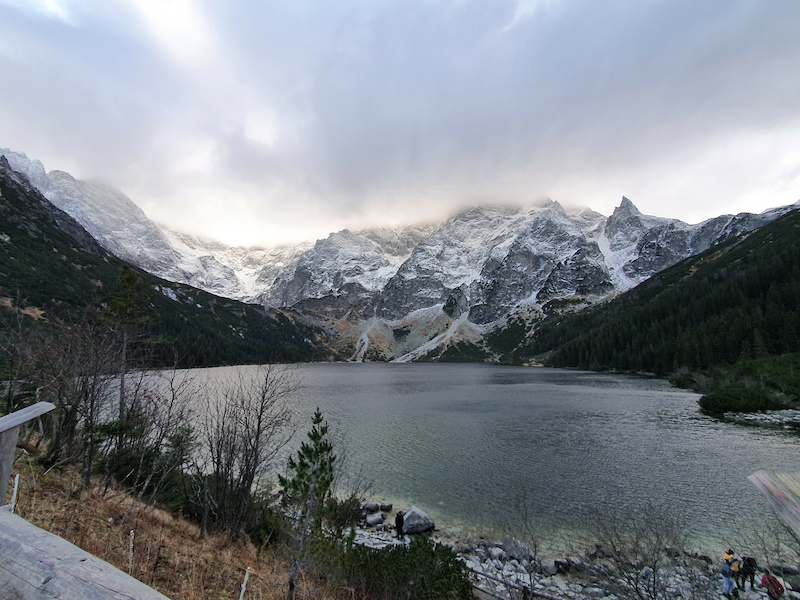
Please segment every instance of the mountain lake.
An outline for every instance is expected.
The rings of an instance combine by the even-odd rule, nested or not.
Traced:
[[[350,470],[358,470],[373,483],[369,500],[394,503],[394,511],[416,505],[432,517],[440,529],[464,535],[500,536],[509,523],[513,531],[520,498],[526,498],[533,510],[537,532],[545,546],[555,548],[591,529],[596,515],[610,508],[634,515],[656,505],[682,522],[697,548],[713,551],[736,544],[737,535],[763,528],[764,519],[774,520],[769,506],[746,477],[757,470],[796,472],[800,437],[791,431],[742,426],[700,414],[696,394],[678,389],[659,379],[558,369],[467,364],[306,364],[292,367],[301,387],[292,399],[299,430],[293,441],[295,448],[306,435],[314,409],[318,406],[333,430],[344,436]],[[255,373],[256,367],[226,367],[191,371],[196,379],[224,380],[236,368]]]

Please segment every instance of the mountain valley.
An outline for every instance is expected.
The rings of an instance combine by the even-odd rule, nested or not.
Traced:
[[[125,195],[102,183],[76,180],[62,171],[46,172],[42,164],[18,152],[0,150],[14,170],[25,175],[41,194],[80,223],[105,250],[162,279],[193,286],[213,294],[273,309],[291,308],[328,332],[338,353],[353,360],[446,360],[461,343],[485,348],[475,359],[496,360],[501,353],[489,342],[514,322],[528,330],[549,312],[586,307],[619,295],[685,258],[694,256],[728,239],[755,230],[794,208],[780,207],[761,214],[723,215],[696,225],[643,214],[625,197],[609,218],[588,209],[567,211],[554,200],[531,208],[478,205],[443,222],[395,229],[386,228],[335,232],[313,243],[271,248],[233,247],[157,226]]]

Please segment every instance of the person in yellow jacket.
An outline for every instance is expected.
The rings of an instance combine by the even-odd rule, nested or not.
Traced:
[[[723,587],[722,594],[727,598],[738,598],[739,592],[736,582],[735,576],[739,568],[739,563],[734,554],[733,549],[729,549],[723,553],[723,562],[721,572],[723,579]]]

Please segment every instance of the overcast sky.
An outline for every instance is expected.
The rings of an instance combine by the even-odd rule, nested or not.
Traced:
[[[340,229],[431,221],[478,202],[530,204],[548,196],[564,205],[584,205],[609,215],[625,194],[645,213],[696,222],[724,213],[755,212],[800,200],[800,0],[284,0],[0,0],[0,144],[84,179],[98,177],[123,190],[156,222],[242,246],[313,240]]]

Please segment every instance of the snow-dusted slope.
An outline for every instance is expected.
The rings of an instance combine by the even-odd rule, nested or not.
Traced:
[[[99,181],[81,181],[62,171],[53,171],[46,173],[41,162],[29,159],[22,153],[0,149],[0,154],[5,155],[13,169],[23,173],[40,192],[56,206],[74,218],[106,249],[121,258],[168,279],[183,282],[184,275],[177,266],[178,257],[163,232],[147,218],[141,209],[122,193]]]
[[[320,298],[327,295],[338,295],[343,289],[355,287],[369,293],[380,291],[418,244],[431,230],[433,226],[418,226],[401,229],[383,228],[354,232],[346,230],[330,234],[326,239],[319,240],[310,248],[298,256],[292,268],[287,268],[280,272],[270,282],[264,277],[260,281],[264,286],[263,300],[265,304],[275,306],[290,306],[308,298]]]
[[[581,225],[568,217],[559,204],[551,202],[544,206],[530,210],[505,207],[476,207],[452,218],[420,243],[383,290],[378,306],[378,314],[387,318],[396,319],[414,310],[437,303],[446,303],[454,314],[468,311],[474,320],[482,322],[496,318],[520,302],[534,298],[557,265],[571,258],[586,242]]]
[[[81,181],[62,171],[46,171],[40,161],[30,159],[23,153],[0,149],[0,155],[5,155],[13,169],[24,174],[43,195],[77,221],[108,251],[141,268],[165,279],[191,285],[219,295],[245,301],[258,302],[271,281],[287,268],[291,269],[294,261],[310,244],[270,249],[230,247],[220,243],[183,234],[160,227],[150,220],[138,206],[122,193],[99,181]]]
[[[271,248],[251,247],[233,247],[217,242],[163,228],[165,234],[181,259],[180,269],[186,274],[187,283],[219,295],[255,303],[260,303],[264,289],[283,273],[292,269],[299,256],[311,246],[304,244]]]
[[[81,181],[62,171],[50,171],[48,175],[49,188],[44,194],[47,199],[81,223],[102,246],[117,256],[129,262],[145,265],[148,271],[167,274],[169,279],[177,279],[181,274],[175,269],[177,256],[162,231],[149,220],[141,209],[122,193],[99,181]]]

